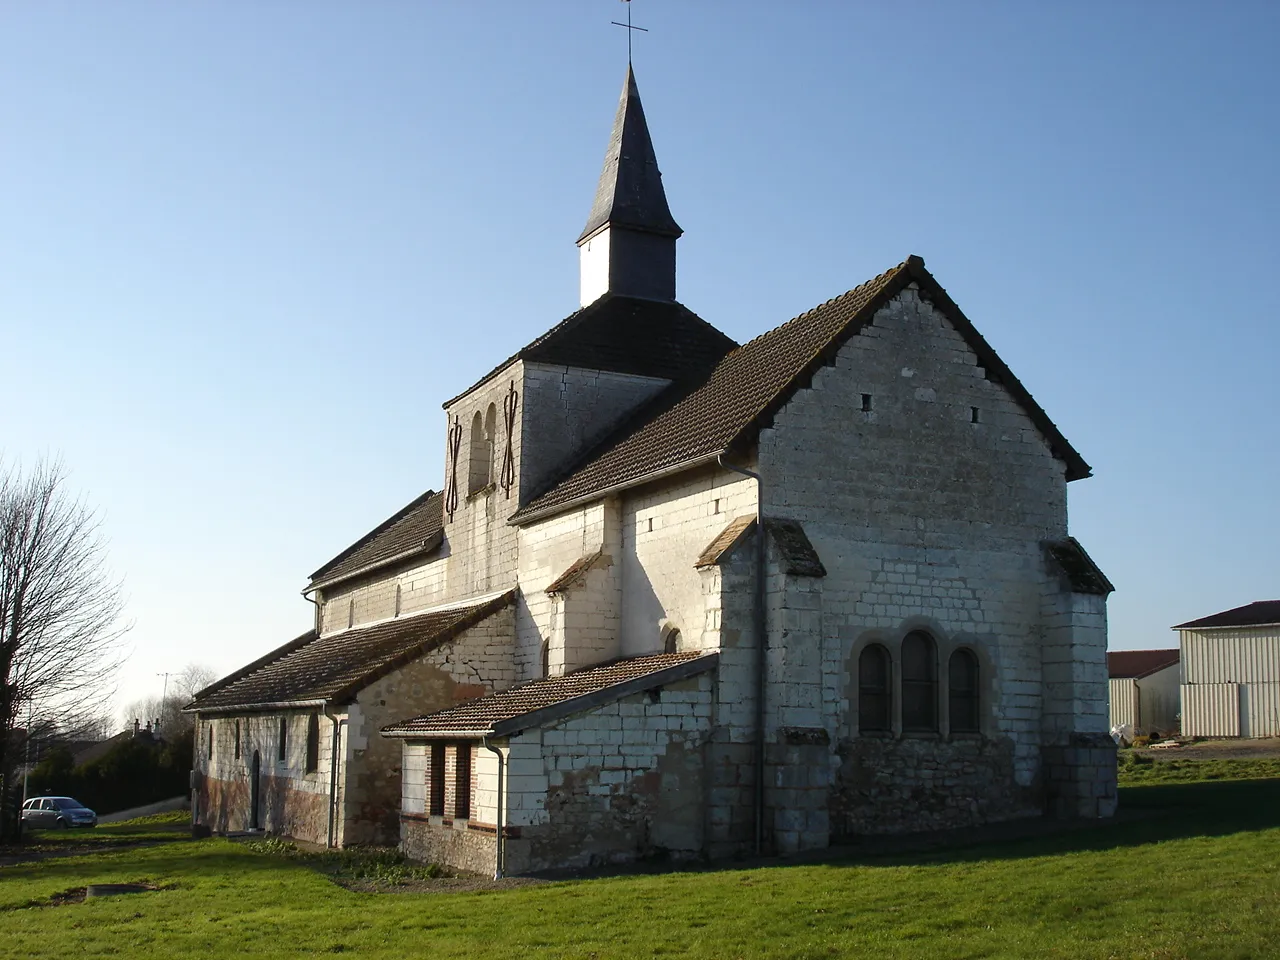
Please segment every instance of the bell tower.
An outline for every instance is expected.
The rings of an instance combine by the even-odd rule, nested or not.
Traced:
[[[590,216],[577,242],[580,252],[580,300],[584,307],[607,293],[664,301],[676,300],[675,276],[676,242],[683,232],[670,213],[632,67],[629,65]]]

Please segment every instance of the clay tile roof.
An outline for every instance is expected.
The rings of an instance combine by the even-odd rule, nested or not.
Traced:
[[[1105,595],[1114,592],[1114,586],[1075,538],[1069,537],[1063,540],[1047,541],[1043,544],[1046,550],[1065,575],[1076,593]]]
[[[443,540],[443,494],[427,491],[310,575],[310,590],[330,585],[413,556],[426,556],[438,549]]]
[[[1203,628],[1220,628],[1280,624],[1280,600],[1258,601],[1199,619],[1177,625],[1172,629]]]
[[[890,270],[727,353],[703,381],[692,389],[678,384],[668,388],[589,453],[544,492],[514,514],[513,523],[532,520],[569,505],[661,475],[712,461],[721,453],[746,446],[798,389],[805,387],[819,368],[832,361],[839,348],[868,324],[878,309],[914,281],[923,295],[948,316],[991,378],[1005,387],[1039,429],[1055,455],[1065,463],[1067,480],[1090,476],[1090,468],[924,266],[923,259],[913,256]]]
[[[383,731],[384,735],[400,737],[442,737],[465,734],[469,736],[506,736],[649,689],[712,669],[718,661],[718,655],[693,651],[654,655],[620,660],[564,675],[530,682],[435,713],[388,726]]]
[[[1161,650],[1136,650],[1107,652],[1108,676],[1112,679],[1128,678],[1139,679],[1172,665],[1179,664],[1181,652],[1177,649],[1163,649]]]
[[[750,514],[734,518],[705,548],[695,563],[695,567],[701,568],[719,564],[746,536],[748,532],[754,529],[756,518]]]
[[[514,598],[514,591],[479,603],[428,612],[320,637],[312,630],[198,693],[184,709],[189,712],[237,712],[294,704],[343,703],[356,695],[361,689],[441,645],[510,604]]]
[[[658,301],[608,294],[579,309],[493,369],[464,392],[444,403],[446,407],[496,377],[516,360],[628,374],[683,383],[703,379],[727,353],[735,347],[737,343],[678,302]]]
[[[580,581],[585,575],[604,555],[602,550],[598,550],[591,554],[580,558],[572,563],[561,575],[557,577],[543,591],[548,594],[561,592]]]
[[[826,570],[800,523],[794,520],[766,518],[766,525],[780,556],[784,572],[790,575],[820,577],[826,576]],[[704,550],[695,563],[695,567],[707,567],[720,563],[755,530],[755,517],[748,515],[733,520],[712,541]]]

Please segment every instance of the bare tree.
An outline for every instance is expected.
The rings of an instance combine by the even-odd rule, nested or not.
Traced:
[[[182,670],[170,676],[166,690],[159,696],[148,696],[132,702],[125,708],[124,721],[126,730],[136,720],[143,724],[156,720],[160,720],[160,732],[169,740],[192,728],[194,721],[193,715],[182,713],[182,708],[193,699],[196,693],[216,680],[219,676],[211,667],[196,663],[188,663]]]
[[[104,702],[112,693],[109,681],[124,658],[119,640],[128,627],[121,619],[123,603],[119,582],[108,574],[98,516],[80,499],[65,492],[65,472],[60,462],[41,461],[26,475],[18,467],[0,464],[0,840],[14,831],[11,815],[20,781],[15,774],[26,753],[26,727],[65,730],[81,729],[101,714]]]

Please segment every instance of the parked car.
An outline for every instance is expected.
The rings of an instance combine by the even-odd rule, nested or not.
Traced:
[[[69,797],[40,797],[30,799],[24,803],[21,815],[24,824],[29,827],[65,828],[75,826],[96,826],[98,818],[95,812]]]

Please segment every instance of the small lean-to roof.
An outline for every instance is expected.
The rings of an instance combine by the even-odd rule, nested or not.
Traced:
[[[575,561],[550,583],[543,591],[548,594],[560,593],[583,580],[588,572],[605,556],[602,548]]]
[[[1064,462],[1068,481],[1090,476],[1090,467],[927,270],[922,259],[913,255],[898,266],[729,352],[694,389],[673,385],[576,464],[568,473],[512,516],[513,523],[527,522],[579,502],[659,476],[715,461],[716,456],[748,445],[798,389],[807,386],[816,370],[831,362],[839,348],[873,319],[875,312],[914,281],[923,296],[944,312],[975,354],[990,378],[1005,387],[1040,431],[1055,457]]]
[[[786,574],[796,576],[825,577],[827,572],[810,540],[798,521],[776,518],[766,518],[766,526],[777,549],[783,570]],[[710,542],[695,562],[697,568],[709,567],[720,563],[754,532],[757,519],[750,514],[734,519]]]
[[[1173,629],[1229,628],[1231,627],[1280,625],[1280,600],[1258,601],[1199,619],[1176,625]]]
[[[1140,679],[1170,666],[1178,665],[1180,658],[1180,650],[1175,649],[1112,651],[1107,653],[1108,674],[1110,679]]]
[[[718,653],[703,654],[697,651],[654,655],[620,660],[560,676],[533,681],[435,713],[394,724],[382,729],[385,736],[408,738],[507,736],[612,702],[627,696],[690,677],[711,669],[718,663]]]
[[[513,602],[515,593],[509,592],[467,605],[457,605],[318,637],[312,630],[201,691],[183,710],[187,712],[216,713],[243,712],[281,707],[347,702],[366,686],[445,643]]]
[[[443,539],[443,494],[432,491],[427,491],[312,573],[306,592],[328,586],[416,556],[426,556],[438,549]]]
[[[1046,551],[1064,573],[1074,592],[1084,594],[1105,595],[1114,592],[1114,586],[1075,538],[1068,537],[1062,540],[1044,541],[1043,545]]]
[[[443,404],[447,407],[497,376],[517,360],[552,365],[613,372],[683,383],[702,379],[737,343],[678,302],[650,300],[608,293],[576,311],[489,372],[467,390]]]

